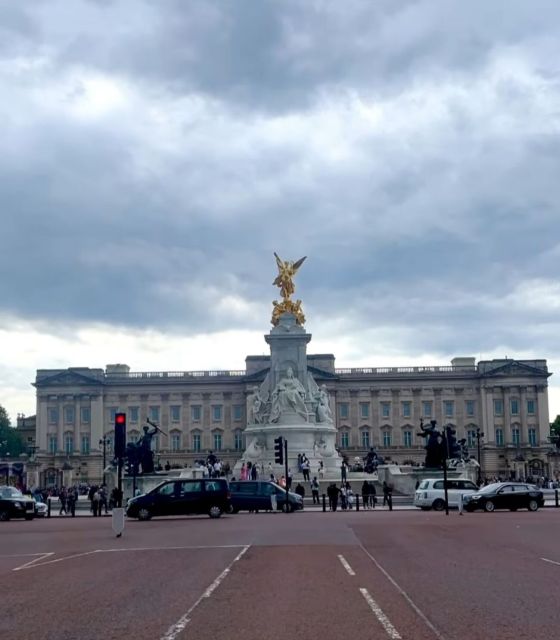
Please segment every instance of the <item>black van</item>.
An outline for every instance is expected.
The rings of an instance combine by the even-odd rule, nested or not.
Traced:
[[[175,479],[164,482],[145,494],[136,497],[129,500],[126,510],[127,517],[149,520],[152,516],[163,516],[195,514],[207,514],[212,518],[218,518],[225,512],[230,512],[230,494],[226,479]]]
[[[286,493],[285,489],[274,483],[269,481],[234,481],[229,484],[231,495],[231,512],[235,513],[241,510],[258,511],[260,510],[265,511],[272,509],[272,496],[275,496],[278,510],[286,511]],[[289,491],[288,498],[288,511],[303,510],[303,499],[297,494]]]

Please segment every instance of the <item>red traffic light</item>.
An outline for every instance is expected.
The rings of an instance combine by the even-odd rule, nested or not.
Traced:
[[[120,425],[125,425],[126,423],[126,414],[124,413],[116,413],[115,416],[115,424]]]

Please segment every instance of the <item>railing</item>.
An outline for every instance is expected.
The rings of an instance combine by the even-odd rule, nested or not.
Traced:
[[[123,379],[161,379],[194,378],[217,377],[242,377],[246,375],[246,371],[242,370],[212,370],[210,371],[195,371],[173,372],[110,372],[105,374],[105,378],[110,380]]]
[[[347,375],[376,375],[399,374],[433,374],[441,373],[445,374],[452,373],[477,373],[477,367],[473,365],[457,366],[450,365],[446,366],[424,366],[402,367],[387,367],[365,368],[349,368],[335,369],[335,373],[342,376]]]

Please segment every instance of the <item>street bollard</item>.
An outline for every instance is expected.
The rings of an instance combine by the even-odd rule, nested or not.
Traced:
[[[559,501],[559,493],[558,489],[555,489],[555,506],[558,508],[560,506]]]
[[[326,512],[326,494],[323,493],[322,496],[322,508],[323,512]]]
[[[359,511],[359,498],[360,498],[359,494],[356,494],[356,511]]]
[[[392,511],[392,493],[389,493],[387,497],[388,504],[389,510],[390,511]]]
[[[460,494],[459,497],[458,510],[459,508],[459,515],[462,516],[463,514],[463,494]]]
[[[49,496],[47,500],[47,518],[50,518],[51,516],[51,497]]]

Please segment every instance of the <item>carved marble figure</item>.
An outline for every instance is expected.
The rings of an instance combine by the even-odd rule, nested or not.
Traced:
[[[272,394],[272,405],[270,417],[270,422],[278,422],[281,416],[285,412],[294,412],[300,415],[307,423],[308,419],[308,414],[305,402],[306,393],[304,388],[300,381],[294,376],[292,368],[289,367],[285,377],[278,382]]]

